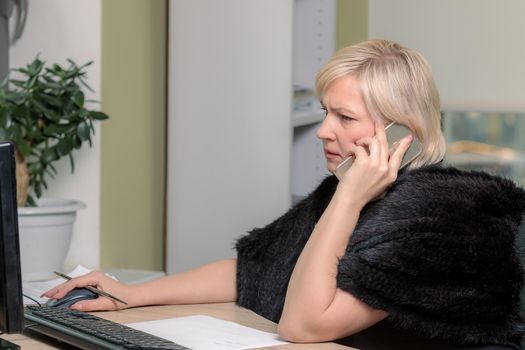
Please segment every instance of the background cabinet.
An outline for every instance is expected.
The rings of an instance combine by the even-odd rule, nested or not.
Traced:
[[[324,116],[319,104],[315,95],[315,77],[320,68],[328,61],[335,48],[336,0],[297,0],[294,7],[292,76],[294,89],[294,103],[292,109],[292,126],[293,130],[291,182],[292,202],[296,202],[312,191],[316,186],[328,173],[326,169],[326,163],[322,149],[322,142],[316,138],[316,132]]]

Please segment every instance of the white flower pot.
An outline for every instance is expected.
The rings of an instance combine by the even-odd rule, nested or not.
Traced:
[[[23,281],[31,281],[49,279],[54,277],[53,271],[61,271],[71,242],[73,226],[76,216],[76,211],[85,207],[83,203],[72,200],[47,198],[37,201],[37,207],[18,207],[20,249],[22,276]]]

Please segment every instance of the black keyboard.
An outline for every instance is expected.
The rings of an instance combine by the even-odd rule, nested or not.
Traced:
[[[26,329],[51,336],[73,345],[88,349],[190,349],[170,341],[93,315],[72,309],[47,306],[25,306],[25,319],[31,321],[35,324],[26,324]]]

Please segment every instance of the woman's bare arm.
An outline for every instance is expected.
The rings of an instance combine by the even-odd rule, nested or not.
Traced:
[[[68,292],[74,288],[90,285],[110,293],[127,302],[128,306],[116,302],[107,298],[100,298],[78,302],[71,307],[85,311],[122,309],[128,307],[148,305],[171,304],[207,303],[218,302],[231,302],[237,299],[236,286],[236,275],[237,259],[228,259],[211,263],[198,268],[177,274],[164,277],[136,285],[125,285],[108,277],[100,271],[93,272],[73,279],[58,286],[46,292],[44,296],[57,299],[61,298]]]
[[[278,332],[285,339],[296,342],[316,342],[337,339],[357,332],[372,325],[387,316],[386,312],[372,309],[348,293],[337,288],[336,279],[338,262],[344,253],[350,237],[348,233],[354,230],[360,211],[347,197],[337,192],[319,221],[301,254],[294,270],[288,287],[284,309],[279,323]]]
[[[350,170],[339,184],[333,198],[318,222],[299,258],[292,274],[288,287],[283,313],[279,322],[278,332],[285,339],[297,342],[315,342],[332,340],[353,334],[378,322],[387,316],[386,312],[373,309],[345,291],[338,289],[336,279],[339,260],[344,254],[352,233],[355,228],[362,208],[371,200],[381,195],[390,184],[395,180],[402,157],[411,142],[410,136],[403,140],[390,158],[384,128],[376,124],[376,137],[363,140],[362,144],[354,149],[356,159]],[[366,145],[371,154],[365,151],[362,145]]]
[[[229,259],[215,262],[184,272],[148,282],[138,286],[140,298],[139,301],[141,305],[162,304],[189,304],[202,303],[225,302],[232,302],[237,299],[236,282],[236,275],[237,259]],[[151,291],[155,291],[153,297]]]

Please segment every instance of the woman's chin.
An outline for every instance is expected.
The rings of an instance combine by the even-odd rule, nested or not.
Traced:
[[[338,164],[338,163],[331,161],[327,161],[327,165],[326,167],[328,171],[332,174],[333,174]]]

